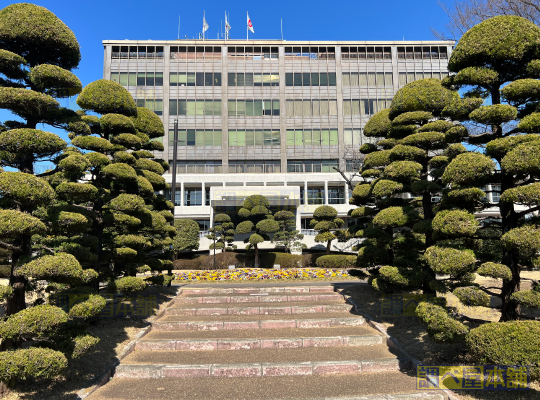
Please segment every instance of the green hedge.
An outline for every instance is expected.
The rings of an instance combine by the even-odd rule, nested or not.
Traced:
[[[540,341],[540,321],[511,321],[509,322],[498,322],[488,323],[470,331],[466,338],[469,353],[473,356],[476,361],[483,364],[500,365],[519,365],[530,366],[531,379],[538,380],[540,377],[540,346],[537,345]]]
[[[273,268],[273,264],[279,264],[281,268],[317,268],[316,260],[321,257],[326,255],[323,253],[319,253],[299,255],[294,255],[286,253],[264,252],[259,252],[259,263],[261,268]],[[223,252],[216,255],[215,269],[228,269],[228,265],[235,265],[239,268],[251,268],[254,264],[254,255],[250,254],[230,252]],[[210,270],[214,269],[214,259],[213,255],[196,255],[189,258],[183,258],[174,261],[174,269],[179,270]]]
[[[320,268],[334,269],[339,268],[352,268],[356,265],[356,261],[357,257],[353,255],[326,255],[319,257],[316,261],[316,265]]]

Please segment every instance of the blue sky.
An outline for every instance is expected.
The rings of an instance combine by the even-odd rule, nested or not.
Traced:
[[[207,34],[209,38],[216,38],[226,9],[230,13],[231,39],[246,39],[246,11],[248,11],[256,34],[250,34],[251,39],[280,39],[280,20],[283,18],[284,40],[404,40],[434,40],[429,26],[442,29],[446,21],[446,16],[435,0],[386,0],[370,1],[366,0],[348,1],[290,1],[275,0],[269,3],[256,1],[236,1],[232,2],[214,1],[180,1],[162,0],[158,2],[143,1],[93,0],[84,2],[71,0],[52,0],[35,2],[56,14],[75,34],[81,46],[82,59],[78,69],[74,71],[85,85],[102,77],[103,65],[103,50],[101,42],[106,39],[157,40],[175,40],[178,34],[178,15],[181,17],[180,37],[194,38],[201,30],[204,9],[209,27]]]
[[[209,28],[206,33],[208,38],[217,38],[226,9],[230,16],[230,39],[246,39],[246,11],[248,11],[256,34],[250,33],[250,39],[281,39],[280,23],[283,18],[283,31],[285,40],[404,40],[434,40],[429,26],[441,30],[448,19],[435,0],[422,0],[406,1],[402,0],[354,1],[291,1],[275,0],[271,2],[245,1],[225,2],[221,1],[189,2],[162,0],[158,2],[142,1],[94,0],[90,1],[62,0],[47,0],[34,3],[48,9],[59,17],[75,34],[80,44],[82,58],[78,68],[73,71],[85,85],[102,78],[103,68],[103,53],[102,40],[128,39],[133,40],[175,40],[178,35],[178,18],[181,17],[180,37],[195,38],[201,30],[204,9]],[[65,132],[46,127],[45,129],[59,134],[64,140],[69,141]],[[0,110],[0,120],[13,119],[6,110]],[[76,108],[75,99],[61,101],[62,106],[70,106]]]

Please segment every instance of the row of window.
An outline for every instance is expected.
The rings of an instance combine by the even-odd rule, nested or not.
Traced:
[[[363,130],[361,129],[344,129],[344,142],[346,146],[358,146],[362,145],[364,141],[363,136]]]
[[[221,73],[204,72],[171,72],[169,77],[170,79],[170,86],[221,86]]]
[[[279,86],[279,72],[271,73],[236,73],[228,73],[228,86],[237,87],[264,87]]]
[[[343,86],[393,86],[393,76],[392,72],[352,72],[350,73],[346,72],[342,74],[342,80]]]
[[[286,73],[285,76],[286,86],[336,86],[336,73],[311,73],[307,72],[305,73]]]
[[[217,161],[207,160],[205,161],[177,161],[177,165],[176,170],[178,174],[204,174],[223,173],[222,160]],[[173,171],[172,160],[169,164],[169,170]]]
[[[178,146],[209,146],[222,147],[222,130],[204,130],[184,129],[180,130],[179,128],[178,135]],[[174,130],[169,129],[169,146],[174,146]]]
[[[286,114],[288,117],[315,116],[337,116],[337,100],[286,100]]]
[[[308,187],[307,192],[307,204],[324,205],[325,192],[324,187]],[[345,204],[345,193],[343,187],[328,187],[328,204]],[[300,203],[305,205],[305,190],[303,186],[300,186]],[[314,228],[308,225],[310,227],[302,229],[312,229]]]
[[[281,161],[229,161],[229,173],[281,173]]]
[[[164,46],[112,46],[112,59],[146,59],[163,58],[164,52]]]
[[[228,100],[228,116],[280,116],[280,107],[279,100]]]
[[[203,100],[183,100],[169,99],[169,115],[174,116],[179,115],[194,116],[198,115],[203,116],[221,116],[221,100],[213,100],[209,99]]]
[[[329,130],[321,130],[316,129],[312,130],[287,130],[287,146],[294,146],[313,145],[317,146],[324,145],[338,145],[338,133],[337,129]]]
[[[402,86],[415,81],[418,80],[431,78],[440,79],[447,77],[450,74],[447,72],[399,72],[399,85]]]
[[[221,73],[204,72],[170,72],[170,86],[222,86]],[[228,86],[235,87],[274,87],[279,86],[279,73],[228,73]],[[389,72],[343,72],[342,77],[343,86],[393,86],[393,74]],[[163,86],[163,72],[112,72],[110,80],[119,83],[123,86]],[[286,86],[336,86],[336,73],[286,73]],[[448,76],[448,72],[399,72],[399,85],[403,86],[416,80],[431,78],[441,79]]]
[[[343,115],[347,116],[350,115],[372,115],[382,110],[390,107],[393,99],[354,99],[352,100],[343,100]]]
[[[336,172],[335,168],[339,167],[338,160],[287,160],[287,173],[301,173],[324,172]]]
[[[280,138],[280,130],[229,130],[228,135],[228,140],[229,146],[280,146],[281,141]]]
[[[163,86],[163,72],[114,72],[111,75],[111,81],[119,83],[123,86]]]
[[[221,47],[207,46],[170,46],[170,59],[221,59]],[[134,59],[163,58],[164,46],[112,46],[112,59]],[[448,59],[447,48],[443,46],[426,46],[422,47],[397,47],[398,59]],[[342,59],[391,59],[391,47],[341,47]],[[228,56],[232,58],[247,58],[257,60],[278,59],[278,47],[245,47],[228,47]],[[285,58],[318,59],[335,59],[335,47],[285,47]]]

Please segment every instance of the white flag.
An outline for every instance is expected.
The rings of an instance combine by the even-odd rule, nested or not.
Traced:
[[[227,14],[225,12],[225,29],[227,33],[228,33],[231,28],[230,24],[229,23],[227,18]]]
[[[249,30],[250,30],[253,34],[254,32],[253,26],[248,14],[247,15],[247,25]]]
[[[207,29],[208,31],[209,26],[206,21],[204,15],[203,18],[203,30],[202,28],[203,34]]]

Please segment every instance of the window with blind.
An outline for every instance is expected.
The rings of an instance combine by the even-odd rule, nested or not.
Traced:
[[[243,146],[280,146],[281,141],[280,138],[280,130],[229,130],[228,135],[230,147]]]
[[[260,161],[229,161],[229,173],[281,173],[281,161]]]
[[[344,129],[344,141],[346,146],[351,146],[358,147],[363,144],[362,131],[362,129]]]
[[[197,73],[191,72],[171,72],[169,77],[170,81],[170,86],[221,86],[221,73],[213,72],[204,72],[206,73],[198,72]]]
[[[228,115],[233,117],[246,116],[279,116],[280,112],[279,100],[228,100]]]
[[[285,73],[286,82],[286,86],[336,86],[336,73],[332,72],[328,73]]]
[[[179,129],[178,134],[178,146],[207,146],[222,147],[222,130],[211,130]],[[174,130],[169,128],[169,146],[174,146]]]
[[[332,116],[337,115],[337,100],[286,100],[286,115],[290,117],[294,116],[298,117],[307,116]]]
[[[204,161],[183,161],[177,161],[177,170],[176,168],[178,174],[190,174],[195,173],[199,174],[214,173],[223,173],[222,165],[222,161],[214,161],[210,160]],[[173,171],[172,162],[173,161],[169,161],[170,171]]]
[[[163,72],[113,72],[110,80],[119,83],[123,86],[163,86]]]
[[[315,129],[313,130],[287,130],[286,134],[287,140],[287,146],[301,146],[310,145],[314,146],[333,145],[338,145],[338,129],[325,129],[319,130]]]
[[[292,160],[287,162],[287,173],[299,173],[322,172],[336,172],[334,168],[338,168],[338,160]]]
[[[163,100],[161,99],[136,99],[136,103],[137,107],[143,107],[148,109],[152,111],[157,115],[162,115],[163,113]]]
[[[399,85],[402,86],[420,79],[426,79],[431,78],[438,79],[442,79],[448,76],[450,74],[447,72],[439,72],[437,71],[429,72],[422,71],[424,72],[399,72]]]
[[[169,99],[169,115],[172,116],[178,115],[193,116],[197,115],[204,116],[221,116],[221,100],[183,100]]]
[[[393,76],[392,72],[353,72],[349,73],[345,72],[347,73],[343,73],[342,78],[343,86],[377,86],[381,87],[388,86],[393,86]]]
[[[279,86],[279,72],[269,73],[237,73],[233,72],[228,74],[228,86],[247,86],[264,87]]]

